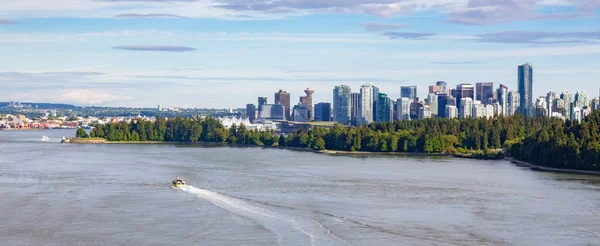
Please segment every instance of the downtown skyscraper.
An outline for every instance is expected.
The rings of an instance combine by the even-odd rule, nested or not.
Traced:
[[[413,85],[414,86],[401,86],[400,92],[401,96],[401,98],[408,98],[414,101],[417,101],[417,86]]]
[[[532,109],[533,105],[533,69],[531,65],[527,63],[519,66],[518,69],[518,90],[520,97],[520,112],[525,116],[534,116],[534,113]]]
[[[308,117],[310,120],[314,120],[314,112],[313,105],[312,100],[313,102],[312,94],[313,96],[314,90],[310,87],[304,90],[306,96],[304,96],[300,97],[300,103],[307,106],[308,110]]]
[[[410,107],[412,102],[413,102],[410,98],[404,97],[397,99],[397,109],[396,107],[397,115],[397,120],[410,120]]]
[[[502,84],[501,83],[497,91],[497,98],[499,103],[502,108],[501,113],[504,116],[508,116],[508,107],[509,103],[508,94],[508,87]]]
[[[476,83],[476,98],[471,98],[482,102],[486,102],[487,100],[491,98],[495,99],[493,86],[493,82],[480,82]]]
[[[360,93],[351,93],[351,117],[350,119],[351,125],[356,126],[361,122],[359,122],[360,102]]]
[[[519,92],[515,91],[510,91],[508,94],[508,107],[507,114],[508,116],[512,116],[520,109],[520,105],[521,99]]]
[[[333,91],[333,120],[338,123],[346,125],[350,123],[352,114],[351,106],[352,108],[351,92],[351,88],[345,85],[341,85],[335,87]]]
[[[472,84],[462,83],[456,87],[456,99],[457,105],[456,105],[459,111],[460,111],[461,107],[461,99],[464,98],[469,98],[474,99],[475,97],[475,88]]]
[[[285,91],[281,90],[277,91],[274,96],[275,100],[275,104],[280,104],[284,106],[284,112],[285,118],[286,120],[290,120],[292,119],[291,117],[290,98],[290,94]]]
[[[378,122],[391,122],[394,120],[393,117],[393,105],[392,101],[387,95],[387,94],[382,93],[378,93],[378,99],[376,105],[376,112],[377,112],[375,121]]]
[[[360,98],[359,113],[357,119],[359,125],[365,125],[369,124],[373,122],[373,88],[371,84],[366,83],[361,85],[360,94]]]

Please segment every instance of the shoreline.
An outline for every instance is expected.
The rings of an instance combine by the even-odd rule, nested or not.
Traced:
[[[47,128],[24,128],[26,129],[20,128],[0,128],[0,131],[25,131],[42,130],[50,130]]]
[[[526,167],[536,171],[562,173],[567,173],[587,175],[600,175],[600,172],[580,170],[560,169],[540,166],[511,158],[482,158],[456,155],[444,153],[430,153],[408,152],[375,152],[357,151],[321,150],[317,150],[306,148],[279,146],[265,146],[242,144],[232,144],[226,143],[204,142],[189,143],[171,142],[147,141],[124,141],[120,142],[101,140],[78,140],[70,139],[63,143],[82,144],[139,144],[143,145],[150,144],[162,144],[185,145],[193,145],[198,144],[219,147],[259,148],[287,150],[293,151],[308,152],[319,154],[324,154],[334,156],[412,156],[435,157],[449,157],[463,159],[470,159],[486,161],[499,160],[509,161],[511,163],[519,167]]]
[[[594,171],[579,170],[565,169],[546,167],[535,165],[528,162],[512,159],[514,158],[508,158],[507,160],[519,167],[527,167],[533,170],[545,172],[566,173],[578,174],[585,175],[600,175],[600,172]]]

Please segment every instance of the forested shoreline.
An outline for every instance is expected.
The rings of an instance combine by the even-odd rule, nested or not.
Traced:
[[[600,171],[600,127],[600,112],[596,111],[580,123],[545,117],[533,118],[525,118],[519,115],[508,117],[456,119],[430,119],[384,123],[375,123],[359,127],[345,127],[337,124],[332,128],[316,127],[309,131],[301,131],[291,134],[278,136],[275,132],[250,130],[241,125],[227,129],[215,118],[183,118],[179,117],[171,119],[157,118],[156,122],[142,121],[96,125],[88,137],[103,138],[110,141],[201,142],[209,142],[264,146],[275,146],[324,150],[364,152],[445,153],[463,155],[472,155],[485,158],[503,154],[497,149],[505,149],[504,154],[535,165],[556,168],[593,171]]]

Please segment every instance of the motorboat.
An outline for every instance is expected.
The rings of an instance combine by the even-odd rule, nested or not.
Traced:
[[[186,186],[186,182],[181,178],[178,176],[177,178],[172,181],[172,186],[176,188],[180,187],[184,187]]]
[[[48,141],[49,139],[50,138],[46,136],[42,136],[41,141]]]

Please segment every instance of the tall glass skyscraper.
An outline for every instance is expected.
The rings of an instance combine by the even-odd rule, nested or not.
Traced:
[[[375,120],[377,122],[389,122],[393,121],[393,106],[392,102],[390,98],[388,98],[387,94],[382,93],[378,93],[378,98],[376,106],[376,114],[377,116]]]
[[[417,86],[413,86],[415,85],[411,86],[401,86],[400,92],[401,96],[399,97],[404,98],[408,98],[414,101],[417,101]]]
[[[358,118],[359,125],[365,125],[369,124],[373,122],[373,89],[372,85],[366,83],[361,85],[360,94],[360,105]]]
[[[448,95],[443,93],[437,95],[437,102],[438,112],[437,114],[439,118],[446,118],[446,107],[448,104]]]
[[[531,65],[527,63],[519,66],[518,69],[518,91],[520,95],[520,111],[522,115],[529,116],[533,116],[532,108],[533,104],[533,69]]]
[[[351,106],[352,108],[351,99],[351,88],[345,85],[341,85],[335,87],[333,91],[333,120],[338,123],[346,125],[350,123],[351,119]]]
[[[356,126],[360,123],[359,121],[360,101],[360,93],[351,93],[351,115],[350,122],[351,120],[351,125]]]
[[[377,121],[378,118],[377,113],[378,113],[377,110],[379,97],[379,91],[380,91],[378,87],[374,86],[372,86],[373,102],[373,121]]]

